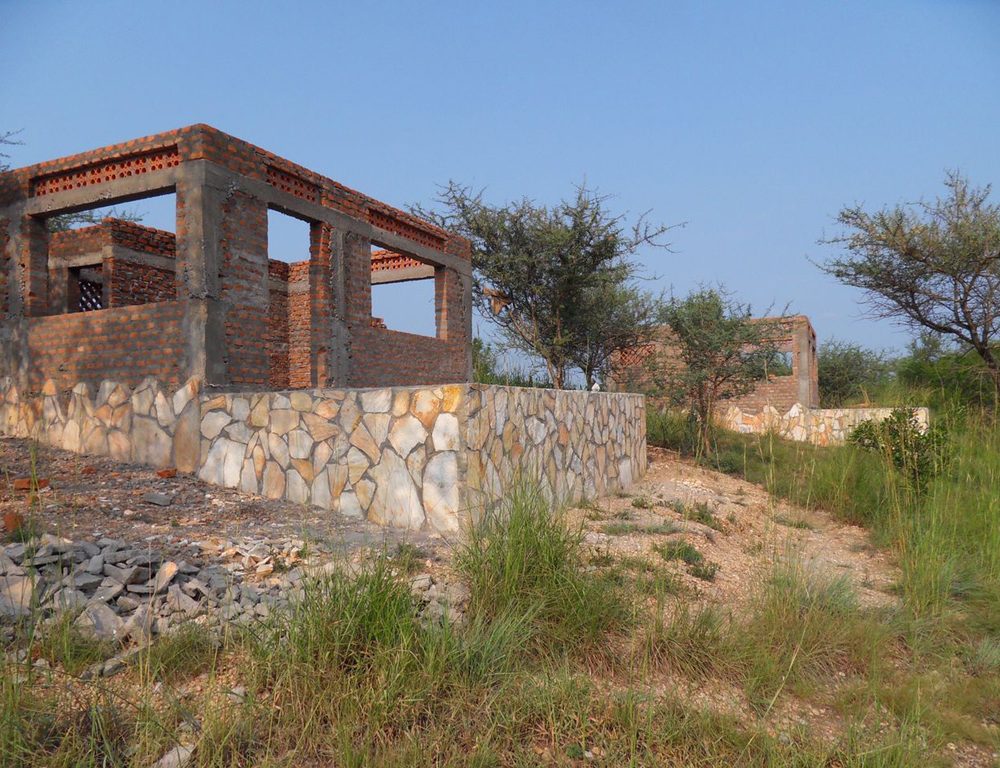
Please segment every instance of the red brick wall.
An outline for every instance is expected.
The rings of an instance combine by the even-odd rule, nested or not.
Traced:
[[[176,287],[175,270],[168,270],[140,263],[121,257],[113,257],[106,260],[107,270],[104,277],[108,284],[109,307],[116,307],[174,300],[176,296]]]
[[[113,218],[106,218],[100,224],[51,234],[49,250],[50,258],[69,258],[92,253],[99,263],[103,256],[105,246],[112,245],[140,253],[175,259],[175,237],[173,233]],[[176,299],[175,269],[166,269],[138,262],[118,251],[116,255],[103,261],[108,307],[126,306]],[[49,270],[49,305],[51,314],[75,310],[74,306],[67,307],[67,267],[56,267]],[[102,264],[97,263],[90,268],[101,271]]]
[[[288,264],[287,326],[288,350],[288,388],[307,388],[312,386],[311,375],[311,322],[309,281],[310,261]]]
[[[103,248],[110,240],[108,228],[103,224],[76,229],[52,233],[50,237],[49,252],[49,258],[64,257],[70,257],[83,254],[97,254],[98,258]]]
[[[724,402],[725,406],[735,405],[745,411],[756,412],[769,405],[777,409],[780,413],[784,413],[799,401],[797,379],[793,374],[784,376],[771,376],[766,382],[761,381],[750,394],[737,398],[728,399]]]
[[[174,233],[119,219],[109,218],[103,221],[101,225],[109,227],[111,242],[141,253],[158,255],[169,258],[176,258],[176,239]]]
[[[28,340],[31,363],[29,386],[34,390],[39,389],[46,378],[54,379],[59,390],[67,390],[80,381],[96,384],[105,379],[113,379],[134,386],[147,376],[153,376],[171,386],[178,386],[185,377],[186,367],[183,325],[186,303],[173,301],[89,312],[30,318],[28,322]]]
[[[464,356],[465,348],[460,342],[452,342],[430,337],[368,326],[364,329],[352,328],[352,354],[348,386],[356,387],[457,383],[465,380]]]
[[[281,283],[281,287],[269,287],[269,300],[268,325],[266,341],[269,359],[269,386],[273,389],[287,389],[289,385],[288,330],[288,298],[287,294],[288,264],[274,260],[268,261],[269,279]]]
[[[268,327],[267,290],[268,263],[267,256],[267,209],[265,204],[242,192],[233,192],[223,206],[221,245],[222,256],[221,273],[222,299],[226,308],[225,333],[228,373],[230,382],[235,386],[267,387],[270,376],[269,354],[265,344],[261,343]]]

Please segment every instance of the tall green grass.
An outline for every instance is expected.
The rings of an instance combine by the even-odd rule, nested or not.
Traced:
[[[894,548],[903,572],[901,586],[907,605],[916,616],[938,616],[951,608],[962,609],[968,622],[983,631],[1000,632],[1000,431],[991,413],[954,406],[935,416],[943,421],[950,436],[950,465],[918,494],[881,455],[850,446],[820,447],[783,440],[773,435],[744,435],[718,430],[714,455],[700,460],[713,467],[760,484],[779,497],[805,507],[826,509],[845,521],[870,527],[877,544]],[[664,446],[687,452],[683,416],[649,412],[650,435],[668,440]],[[900,392],[896,396],[913,404],[917,395],[905,396]]]
[[[711,604],[694,607],[681,602],[659,612],[643,634],[639,646],[643,664],[655,667],[665,665],[695,680],[704,677],[728,678],[742,685],[750,705],[758,712],[767,712],[783,689],[804,694],[839,675],[855,677],[877,677],[894,636],[888,616],[860,608],[850,581],[807,568],[793,555],[776,561],[771,572],[754,597],[744,616],[734,616]]]
[[[879,733],[859,727],[825,745],[798,728],[778,738],[769,723],[710,712],[646,683],[665,665],[692,679],[735,676],[760,714],[785,687],[802,692],[832,670],[869,671],[871,639],[884,637],[838,582],[816,581],[801,570],[775,570],[749,616],[734,618],[719,611],[690,608],[670,589],[675,607],[642,630],[647,595],[632,594],[593,563],[580,531],[527,486],[493,510],[457,555],[458,569],[470,587],[471,603],[463,623],[422,617],[411,591],[405,562],[385,554],[370,559],[356,574],[346,569],[307,583],[303,600],[217,647],[197,632],[158,639],[123,680],[79,682],[70,690],[49,680],[25,680],[31,662],[0,665],[0,766],[148,766],[179,740],[194,746],[191,768],[314,765],[499,766],[560,765],[713,766],[903,766],[932,763],[922,731],[887,722]],[[221,668],[219,681],[210,676],[183,697],[170,691],[174,679]],[[968,665],[988,673],[996,653],[986,644]],[[226,693],[237,682],[246,690],[236,701]],[[633,656],[629,631],[642,632]],[[594,651],[616,656],[612,665]]]
[[[562,512],[547,501],[536,486],[522,482],[496,507],[486,514],[481,524],[470,533],[468,541],[457,555],[456,565],[468,582],[471,592],[470,613],[479,620],[492,620],[510,614],[532,616],[533,646],[537,649],[560,650],[592,644],[609,631],[624,627],[630,618],[628,603],[609,580],[600,578],[588,569],[582,527],[569,525]]]

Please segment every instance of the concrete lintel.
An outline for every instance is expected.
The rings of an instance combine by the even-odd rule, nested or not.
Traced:
[[[415,258],[430,265],[451,269],[462,275],[472,275],[471,263],[451,254],[447,254],[417,243],[387,230],[370,225],[370,239],[372,243]]]
[[[158,254],[151,254],[138,251],[113,243],[112,248],[111,256],[116,259],[127,262],[134,263],[159,269],[166,271],[174,272],[176,268],[176,259]]]
[[[151,267],[171,272],[175,271],[176,259],[156,254],[149,254],[122,246],[113,244],[107,248],[84,253],[75,254],[71,256],[49,256],[49,268],[67,268],[90,265],[100,263],[109,257],[122,261]]]
[[[435,274],[435,267],[431,265],[421,265],[389,270],[377,270],[372,272],[371,282],[373,285],[378,284],[387,284],[405,282],[433,278]]]
[[[46,217],[58,214],[76,212],[104,206],[128,202],[167,193],[173,192],[180,174],[178,166],[127,178],[49,194],[39,197],[31,197],[26,200],[24,213],[28,215]]]
[[[104,249],[102,249],[66,257],[56,256],[50,256],[48,260],[48,265],[49,269],[63,268],[69,268],[81,266],[88,266],[101,263],[105,259]]]
[[[198,167],[208,185],[222,190],[236,185],[272,208],[288,215],[305,220],[328,223],[336,229],[358,235],[397,252],[411,256],[428,264],[450,268],[462,274],[471,274],[471,263],[456,256],[433,249],[325,206],[303,199],[277,189],[263,181],[246,177],[206,160],[199,160],[185,164],[194,167]]]

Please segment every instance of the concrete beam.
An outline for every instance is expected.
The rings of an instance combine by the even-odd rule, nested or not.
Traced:
[[[276,189],[264,181],[239,175],[228,169],[206,160],[197,160],[185,165],[202,167],[208,184],[222,188],[235,184],[273,209],[308,222],[323,222],[332,225],[335,229],[357,235],[396,252],[405,254],[428,264],[450,268],[462,274],[472,275],[471,263],[456,256],[433,249],[335,210]]]
[[[430,248],[378,227],[368,225],[371,234],[368,238],[374,244],[405,255],[410,256],[427,264],[451,269],[462,275],[472,275],[471,263],[451,254],[447,254]]]
[[[388,270],[373,270],[371,278],[372,285],[381,284],[387,284],[421,280],[435,277],[435,268],[431,265],[421,265]]]
[[[109,182],[28,198],[25,202],[25,215],[47,217],[59,214],[76,212],[116,204],[129,202],[163,194],[173,192],[182,168],[178,166]]]

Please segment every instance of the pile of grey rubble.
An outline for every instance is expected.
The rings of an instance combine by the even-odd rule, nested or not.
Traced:
[[[16,622],[29,619],[48,623],[69,617],[83,634],[132,647],[124,655],[142,647],[153,635],[165,633],[189,621],[211,628],[261,621],[303,595],[308,580],[351,565],[310,543],[315,553],[304,559],[305,542],[295,539],[202,542],[176,541],[167,546],[146,542],[139,544],[104,537],[95,541],[74,541],[46,534],[29,542],[6,545],[0,553],[0,638],[5,646],[13,639]],[[439,584],[429,574],[421,574],[410,581],[421,615],[434,620],[446,615],[460,621],[469,594],[462,584]],[[111,674],[124,666],[119,655],[91,674]]]

